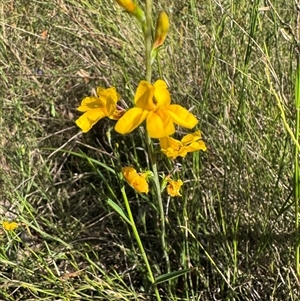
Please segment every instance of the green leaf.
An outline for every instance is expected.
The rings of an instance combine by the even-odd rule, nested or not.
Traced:
[[[114,209],[125,221],[131,225],[131,222],[130,221],[120,206],[118,205],[110,199],[109,198],[107,202],[108,204],[108,205]]]
[[[158,276],[153,284],[155,285],[163,283],[172,279],[174,279],[186,274],[193,270],[195,268],[190,268],[192,269],[187,269],[183,270],[175,271],[165,274]]]

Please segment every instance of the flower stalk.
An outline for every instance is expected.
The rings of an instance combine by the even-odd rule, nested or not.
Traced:
[[[152,285],[155,281],[150,264],[148,260],[147,255],[144,248],[137,229],[132,213],[128,198],[127,197],[127,193],[126,195],[124,184],[121,189],[122,196],[125,204],[126,209],[132,228],[133,233],[136,241],[138,245],[142,257],[147,269],[151,284],[152,282]],[[161,300],[158,290],[156,286],[154,286],[154,289],[157,301]]]
[[[152,76],[151,59],[152,39],[152,11],[153,1],[151,0],[146,0],[146,11],[145,15],[146,15],[145,36],[145,57],[146,71],[146,75],[145,77],[146,81],[151,82]]]
[[[296,274],[299,279],[300,277],[300,235],[299,214],[300,216],[299,207],[300,192],[299,171],[299,162],[298,157],[299,153],[299,149],[297,145],[295,145],[294,150],[294,188],[295,222],[295,234],[296,239],[295,244],[295,260]],[[297,69],[295,85],[295,97],[296,119],[296,128],[295,137],[297,141],[299,141],[300,131],[300,57],[297,60]]]
[[[167,271],[169,274],[170,270],[170,263],[167,248],[165,236],[166,231],[165,228],[165,216],[161,194],[161,190],[158,172],[156,160],[154,153],[152,140],[147,133],[146,137],[147,141],[148,151],[150,159],[151,168],[154,176],[155,190],[156,197],[157,203],[159,209],[160,219],[161,241],[165,262],[166,260]],[[151,84],[152,74],[151,58],[152,44],[152,10],[153,0],[146,0],[146,30],[145,35],[146,57],[146,80]]]

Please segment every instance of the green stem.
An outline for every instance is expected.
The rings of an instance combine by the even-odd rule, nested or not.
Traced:
[[[158,205],[160,217],[161,242],[164,256],[166,263],[168,274],[170,271],[170,264],[165,237],[165,216],[163,204],[161,194],[161,190],[158,172],[157,165],[153,149],[153,144],[151,139],[147,134],[147,139],[148,151],[150,159],[151,169],[154,175],[154,180],[156,192],[156,200]],[[153,0],[146,0],[146,26],[145,35],[146,57],[146,81],[151,82],[151,76],[152,72],[151,61],[152,37],[152,10]]]
[[[295,259],[296,273],[299,279],[300,275],[300,251],[299,228],[299,199],[300,195],[299,174],[299,163],[298,159],[299,149],[297,145],[295,145],[294,156],[294,181],[295,179],[294,185],[295,185],[294,189],[295,211],[295,233],[296,237],[295,252]],[[299,142],[299,137],[300,115],[300,59],[298,56],[297,61],[297,70],[295,87],[296,115],[296,124],[295,139]]]
[[[152,73],[151,62],[151,58],[152,38],[152,9],[153,1],[151,0],[146,0],[146,17],[145,36],[145,48],[146,53],[145,53],[146,73],[146,79],[150,84],[151,82]]]
[[[148,151],[150,158],[150,162],[152,171],[154,175],[154,179],[156,194],[156,199],[158,206],[160,218],[160,226],[161,234],[160,232],[161,239],[161,243],[163,251],[164,258],[166,262],[167,272],[170,273],[170,263],[168,254],[167,249],[166,240],[165,238],[166,234],[165,219],[165,215],[161,193],[161,189],[159,177],[156,160],[153,149],[153,145],[150,137],[147,134],[147,139]]]
[[[141,254],[147,269],[150,280],[152,285],[155,283],[155,279],[152,272],[146,253],[141,240],[134,220],[129,202],[125,191],[124,185],[121,189],[121,191],[124,201],[128,216],[131,223],[132,228],[134,235],[136,241],[140,250]],[[154,285],[154,289],[156,297],[157,300],[160,301],[161,299],[156,285]]]

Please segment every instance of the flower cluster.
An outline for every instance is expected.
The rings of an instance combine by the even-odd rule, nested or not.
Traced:
[[[194,114],[180,104],[172,102],[172,100],[167,83],[163,80],[162,69],[158,68],[160,76],[156,81],[152,82],[152,66],[157,60],[159,64],[158,56],[164,44],[168,34],[170,25],[168,16],[163,10],[157,15],[155,33],[153,25],[152,11],[153,1],[123,0],[115,0],[116,3],[122,7],[127,15],[136,19],[144,36],[146,77],[138,83],[133,99],[126,104],[126,110],[118,103],[121,97],[114,87],[106,88],[98,87],[93,96],[85,97],[77,110],[83,113],[76,121],[77,126],[86,134],[100,120],[106,117],[115,121],[114,130],[121,135],[127,135],[142,126],[141,132],[144,136],[143,148],[148,169],[140,172],[132,166],[125,166],[117,151],[112,158],[112,165],[117,166],[121,165],[118,175],[121,183],[121,192],[127,214],[123,210],[118,203],[111,199],[107,201],[108,205],[130,225],[142,258],[144,262],[150,283],[149,287],[154,290],[156,300],[161,301],[160,293],[156,285],[158,278],[155,280],[148,256],[142,242],[131,208],[130,199],[127,194],[124,183],[128,184],[136,193],[145,194],[151,193],[151,197],[143,196],[143,199],[153,202],[152,216],[156,217],[156,225],[159,229],[156,233],[161,239],[162,256],[165,260],[164,266],[168,276],[173,273],[169,256],[170,247],[166,239],[168,233],[167,228],[173,223],[167,223],[169,206],[171,198],[186,196],[181,205],[186,207],[188,196],[182,189],[184,182],[178,177],[179,169],[176,163],[170,172],[170,166],[175,162],[169,162],[179,157],[185,158],[190,153],[207,149],[199,130],[188,133],[180,140],[176,140],[172,135],[178,136],[180,132],[175,130],[177,126],[191,130],[199,123]],[[160,170],[161,156],[157,154],[158,148],[165,155],[164,159],[169,161],[165,166],[164,170]],[[108,135],[110,149],[116,150],[120,145],[111,143],[111,135]],[[134,148],[133,154],[126,154],[125,158],[138,159]],[[142,214],[143,223],[146,227],[146,215]],[[14,229],[13,225],[6,225],[7,229]],[[163,196],[167,197],[167,204],[164,204]],[[114,187],[108,187],[112,193]],[[138,4],[144,5],[145,11]],[[127,100],[122,99],[122,104]],[[115,193],[114,198],[118,198]]]
[[[134,100],[136,106],[125,112],[117,108],[117,103],[120,98],[114,87],[106,89],[99,87],[97,89],[97,96],[92,96],[84,98],[78,110],[85,113],[76,120],[76,124],[81,128],[84,133],[88,132],[99,120],[105,117],[118,121],[115,126],[115,130],[122,134],[129,134],[146,120],[146,128],[148,133],[151,138],[163,138],[175,133],[175,128],[174,123],[189,129],[193,128],[198,122],[195,116],[181,106],[176,104],[171,104],[171,98],[166,83],[162,80],[157,80],[153,85],[145,81],[141,81],[137,89]]]
[[[145,80],[140,82],[136,91],[134,99],[135,106],[125,112],[123,109],[118,108],[117,102],[121,98],[114,87],[106,89],[98,87],[96,95],[84,98],[78,110],[85,113],[75,121],[84,133],[88,132],[99,120],[105,117],[116,120],[115,130],[121,134],[128,134],[137,128],[145,121],[148,135],[152,138],[156,138],[160,140],[161,151],[169,158],[173,160],[179,156],[185,157],[188,153],[206,149],[205,143],[201,139],[201,135],[200,130],[185,136],[179,141],[169,136],[175,133],[175,124],[191,129],[198,123],[196,117],[182,106],[177,104],[171,104],[171,97],[165,81],[161,80],[157,80],[153,85]],[[126,167],[122,172],[127,182],[139,192],[148,193],[148,184],[145,178],[130,167]]]
[[[134,97],[134,106],[126,111],[118,106],[120,96],[114,87],[106,89],[98,87],[95,95],[84,98],[77,111],[85,113],[75,121],[79,128],[86,134],[101,118],[107,117],[117,121],[114,128],[116,132],[124,135],[130,133],[144,123],[149,138],[159,139],[161,150],[169,159],[174,160],[178,157],[185,157],[188,153],[206,149],[205,143],[202,141],[200,131],[185,135],[181,140],[177,140],[171,137],[175,132],[175,124],[185,128],[192,129],[197,125],[198,121],[196,117],[185,108],[178,104],[172,104],[169,90],[165,81],[159,78],[154,84],[144,80],[140,81]],[[151,53],[151,62],[152,64],[167,36],[169,29],[169,20],[167,14],[162,11],[158,15]],[[148,193],[149,189],[147,180],[148,178],[148,173],[139,173],[132,167],[122,167],[122,173],[124,178],[138,193]],[[115,0],[124,10],[136,17],[141,23],[143,31],[145,28],[145,15],[143,10],[138,6],[137,1],[131,0]],[[179,191],[183,183],[181,180],[176,181],[167,179],[168,184],[166,188],[167,192],[170,196],[181,196]]]

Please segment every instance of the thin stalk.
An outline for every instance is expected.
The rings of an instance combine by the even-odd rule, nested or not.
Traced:
[[[164,256],[166,263],[168,274],[170,271],[170,264],[165,237],[165,216],[163,204],[161,194],[161,190],[158,172],[157,165],[155,157],[153,148],[153,144],[151,139],[147,134],[147,139],[148,151],[150,159],[151,169],[154,175],[154,179],[156,194],[156,200],[158,205],[160,217],[161,242]],[[152,69],[151,64],[152,35],[152,12],[153,0],[146,0],[146,25],[145,36],[146,58],[145,56],[146,64],[146,81],[151,82]]]
[[[121,191],[124,201],[128,216],[129,220],[130,220],[135,239],[137,243],[141,253],[143,259],[146,266],[151,283],[152,284],[154,284],[155,280],[146,253],[141,240],[134,220],[129,202],[125,191],[124,185],[121,189]],[[157,300],[160,301],[161,299],[156,285],[153,285],[156,297]]]
[[[296,272],[299,279],[300,276],[300,250],[299,227],[299,200],[300,194],[299,171],[299,163],[298,159],[299,149],[295,144],[294,155],[294,181],[295,179],[294,185],[294,189],[295,211],[295,232],[296,236],[295,249],[295,260]],[[298,56],[297,61],[297,70],[295,86],[295,94],[296,116],[296,122],[295,139],[299,142],[299,137],[300,115],[300,59]]]
[[[232,283],[235,285],[237,279],[238,271],[238,241],[237,236],[239,223],[239,219],[238,217],[234,228],[233,247],[233,264],[234,262],[233,276]]]
[[[145,37],[145,53],[146,73],[146,81],[151,82],[152,73],[151,62],[151,58],[152,38],[152,9],[153,1],[151,0],[146,0],[146,18]]]
[[[161,193],[161,188],[159,178],[156,161],[153,149],[153,145],[150,137],[147,134],[148,146],[148,152],[150,156],[150,162],[152,171],[154,175],[154,179],[156,194],[156,199],[158,206],[160,218],[160,226],[161,234],[160,232],[161,239],[161,243],[163,251],[164,258],[166,263],[167,271],[169,274],[170,272],[170,263],[167,248],[166,240],[165,238],[166,234],[165,219],[165,215],[162,198]]]

